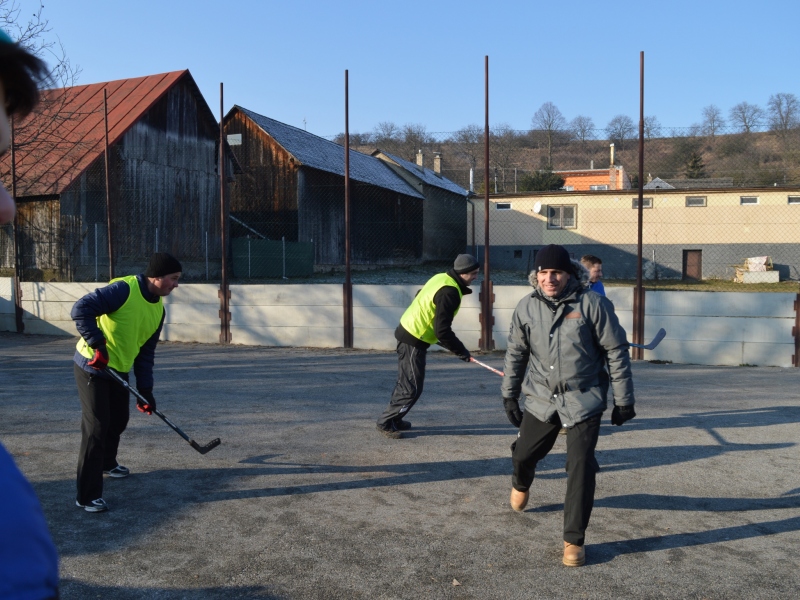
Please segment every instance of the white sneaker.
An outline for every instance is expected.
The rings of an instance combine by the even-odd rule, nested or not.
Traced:
[[[101,497],[86,504],[82,504],[76,499],[76,506],[82,508],[88,512],[104,512],[108,510],[108,505]]]

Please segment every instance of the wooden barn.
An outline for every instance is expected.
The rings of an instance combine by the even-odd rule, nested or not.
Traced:
[[[389,153],[378,149],[371,155],[385,161],[397,174],[422,193],[425,198],[423,220],[423,261],[451,261],[460,253],[464,253],[467,246],[467,200],[469,192],[441,175],[441,166],[442,158],[440,153],[434,154],[433,169],[424,168],[423,153],[418,151],[416,164]]]
[[[106,190],[104,90],[107,94],[108,168],[114,276],[141,271],[153,251],[169,251],[181,260],[188,279],[212,277],[219,272],[220,226],[218,159],[219,125],[188,70],[47,91],[38,110],[15,129],[15,162],[18,215],[15,227],[24,279],[92,281],[108,279],[109,249]],[[13,268],[12,237],[7,230],[0,235],[3,269]],[[10,187],[11,156],[8,152],[1,163],[4,182]]]
[[[224,128],[229,145],[241,170],[230,189],[231,238],[251,237],[292,242],[314,242],[314,265],[340,266],[345,263],[344,147],[295,127],[274,120],[235,105],[224,119]],[[350,150],[351,262],[360,265],[413,264],[423,260],[423,195],[379,159]]]

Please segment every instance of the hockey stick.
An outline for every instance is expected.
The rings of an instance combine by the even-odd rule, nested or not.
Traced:
[[[160,418],[170,427],[175,431],[197,451],[201,454],[205,454],[221,444],[221,440],[217,437],[203,447],[193,440],[178,427],[174,424],[162,413],[153,407],[152,412]],[[147,404],[147,400],[115,371],[107,367],[106,372],[110,374],[114,379],[145,404]]]
[[[503,372],[493,368],[490,366],[477,360],[473,357],[470,357],[470,362],[472,362],[487,369],[500,376],[504,376]]]
[[[633,347],[640,348],[647,350],[652,350],[663,340],[666,335],[666,329],[660,328],[653,340],[648,344],[644,345],[629,343],[629,346]]]

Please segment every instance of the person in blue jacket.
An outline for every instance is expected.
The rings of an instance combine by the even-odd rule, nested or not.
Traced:
[[[32,487],[20,471],[11,456],[4,447],[0,445],[0,520],[0,598],[35,600],[49,600],[58,598],[59,577],[57,552],[52,540],[38,499]]]
[[[590,291],[594,291],[602,296],[606,296],[604,286],[601,280],[603,276],[602,265],[602,260],[598,257],[590,254],[586,254],[581,258],[580,262],[589,272]]]
[[[125,478],[131,471],[118,463],[117,456],[121,436],[129,421],[129,391],[103,371],[110,367],[127,381],[130,369],[134,371],[137,389],[147,402],[137,401],[137,409],[149,415],[157,406],[153,393],[153,368],[155,351],[163,325],[165,315],[163,301],[178,285],[182,270],[180,262],[169,253],[153,253],[145,273],[115,279],[108,285],[84,296],[75,303],[71,313],[80,337],[74,357],[74,373],[82,408],[82,437],[78,460],[76,506],[94,513],[108,511],[108,506],[102,496],[104,473],[114,478]]]

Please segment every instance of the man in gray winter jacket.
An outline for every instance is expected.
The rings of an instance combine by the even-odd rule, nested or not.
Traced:
[[[607,406],[603,370],[608,365],[615,406],[612,412],[612,423],[619,426],[635,416],[632,378],[626,333],[620,325],[612,304],[607,298],[588,291],[588,273],[562,246],[550,245],[539,250],[529,279],[535,290],[519,302],[512,318],[506,355],[502,388],[503,403],[510,422],[521,429],[512,449],[513,476],[510,503],[515,510],[523,511],[527,503],[537,464],[552,449],[562,426],[567,427],[567,487],[564,508],[564,565],[579,566],[585,563],[584,539],[594,501],[595,477],[599,467],[594,455],[602,414]],[[520,411],[519,400],[524,394],[524,410]]]

